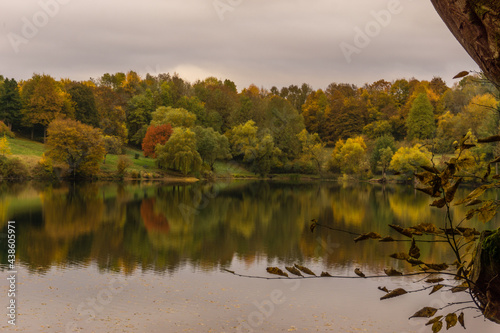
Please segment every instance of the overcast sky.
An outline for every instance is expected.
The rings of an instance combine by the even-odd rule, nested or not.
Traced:
[[[381,79],[415,78],[430,80],[434,76],[439,76],[452,85],[454,75],[463,70],[479,70],[475,64],[448,30],[428,0],[153,0],[0,0],[0,75],[27,80],[34,72],[50,74],[58,79],[62,77],[78,80],[100,77],[104,73],[135,71],[142,75],[150,73],[176,72],[191,82],[210,76],[234,80],[240,90],[252,83],[266,88],[308,83],[315,88],[324,88],[331,82],[343,82],[361,85]]]

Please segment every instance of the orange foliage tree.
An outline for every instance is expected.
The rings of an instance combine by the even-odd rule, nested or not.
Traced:
[[[172,128],[170,124],[166,124],[157,126],[152,125],[148,127],[145,137],[142,143],[142,149],[146,157],[150,156],[156,159],[155,147],[159,144],[165,144],[168,140],[173,132]]]

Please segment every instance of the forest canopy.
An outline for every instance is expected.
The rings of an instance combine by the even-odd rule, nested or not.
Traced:
[[[56,119],[67,119],[94,128],[103,136],[107,153],[119,153],[128,145],[144,150],[144,155],[158,159],[158,167],[187,173],[210,172],[217,160],[232,160],[261,175],[272,173],[293,173],[316,174],[324,172],[365,175],[384,174],[405,161],[391,163],[393,156],[402,157],[398,152],[422,144],[435,153],[449,154],[454,152],[453,142],[469,132],[476,136],[495,135],[498,131],[498,93],[494,85],[480,74],[464,77],[449,87],[443,79],[436,77],[429,81],[413,79],[381,80],[360,87],[346,83],[332,83],[323,89],[315,90],[307,83],[285,87],[258,88],[255,84],[238,91],[234,82],[211,77],[191,83],[174,74],[147,75],[143,78],[133,71],[125,73],[105,74],[98,78],[78,82],[67,79],[57,80],[46,74],[33,74],[32,78],[18,82],[14,79],[0,77],[0,120],[8,130],[39,141],[46,141],[47,130]],[[470,152],[480,160],[494,155],[497,146],[491,145],[482,150]]]

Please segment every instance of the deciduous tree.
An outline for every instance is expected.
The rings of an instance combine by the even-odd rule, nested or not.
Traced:
[[[67,91],[70,95],[75,107],[75,119],[85,124],[95,127],[99,127],[99,117],[96,102],[93,91],[91,87],[85,84],[77,82],[72,82],[66,87]]]
[[[182,127],[189,128],[194,126],[197,118],[196,115],[183,108],[177,108],[167,107],[161,106],[154,111],[152,115],[152,120],[151,124],[155,125],[170,124],[174,128],[178,127]]]
[[[105,145],[101,131],[78,121],[67,119],[57,119],[49,124],[47,131],[47,145],[49,149],[47,156],[56,161],[66,163],[69,168],[69,174],[74,178],[82,176],[85,177],[91,177],[97,175],[99,168],[99,163],[103,160],[105,153]]]
[[[211,128],[203,128],[198,126],[193,129],[196,134],[197,142],[197,150],[201,157],[204,163],[206,163],[212,170],[214,164],[216,160],[226,160],[232,157],[230,153],[229,141],[227,137],[217,132]]]
[[[4,135],[0,140],[0,154],[3,156],[12,154],[11,153],[11,152],[8,140],[6,136]]]
[[[399,172],[408,176],[419,169],[420,166],[430,166],[430,161],[431,155],[427,149],[418,145],[413,146],[415,147],[402,147],[395,152],[390,163],[390,169]]]
[[[304,119],[304,123],[306,128],[309,133],[317,133],[321,136],[325,136],[324,129],[325,126],[324,121],[325,112],[328,105],[327,95],[320,89],[309,94],[302,108],[302,115]]]
[[[332,158],[330,162],[330,168],[335,171],[338,170],[345,174],[357,174],[363,171],[363,167],[365,164],[365,154],[367,147],[362,137],[348,138],[347,141],[339,140],[336,144],[332,154]]]
[[[426,93],[420,93],[414,101],[411,108],[407,119],[408,137],[409,140],[417,139],[421,140],[431,138],[434,134],[436,129],[433,108]]]
[[[321,140],[318,134],[319,133],[309,134],[305,128],[297,136],[301,144],[301,154],[300,159],[307,162],[312,161],[314,165],[317,172],[321,172],[322,166],[324,159],[325,152],[324,151],[325,144],[321,142]]]
[[[143,141],[142,144],[142,149],[144,153],[144,156],[149,157],[156,158],[156,154],[155,149],[157,145],[164,145],[169,139],[173,132],[172,127],[168,124],[161,125],[151,125],[149,126]]]
[[[22,111],[25,125],[32,128],[36,125],[41,125],[44,130],[44,136],[48,125],[55,119],[59,117],[63,117],[74,118],[74,104],[71,99],[70,95],[63,90],[60,83],[56,82],[53,78],[48,75],[44,75],[34,74],[32,78],[22,84],[20,92],[24,107]],[[33,139],[33,130],[32,137]]]
[[[382,150],[390,148],[392,152],[396,151],[394,139],[391,135],[385,135],[380,137],[376,141],[372,153],[370,157],[370,165],[372,172],[376,173],[377,166],[381,164],[382,157]],[[390,158],[389,161],[390,163]]]
[[[196,142],[196,136],[194,132],[189,129],[178,127],[173,129],[173,133],[168,141],[163,145],[158,145],[156,149],[158,167],[166,169],[168,168],[180,171],[185,175],[191,172],[194,172],[199,170],[202,163],[201,157],[197,151]]]
[[[233,128],[226,133],[230,143],[232,154],[234,156],[244,157],[246,151],[253,148],[257,145],[257,134],[258,128],[253,120],[249,120],[244,124],[238,125]]]

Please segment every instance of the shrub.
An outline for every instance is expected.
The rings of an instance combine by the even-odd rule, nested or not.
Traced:
[[[32,172],[33,178],[38,179],[49,180],[53,180],[57,179],[51,160],[46,158],[45,154],[43,154],[42,158],[38,161],[37,165],[32,169]]]
[[[125,176],[126,170],[132,163],[128,157],[124,155],[120,155],[118,159],[117,168],[117,175],[121,178],[123,178]]]
[[[14,134],[9,128],[3,121],[0,121],[0,136],[6,136],[10,138],[14,138],[15,136]]]
[[[0,156],[0,175],[3,179],[12,180],[22,180],[26,179],[30,177],[29,171],[25,164],[18,158],[8,159],[6,157]]]

